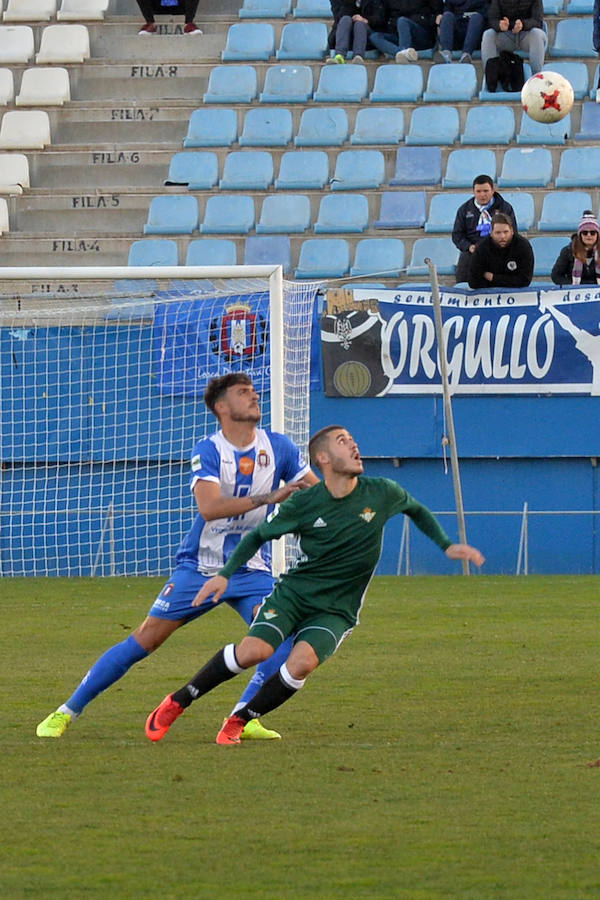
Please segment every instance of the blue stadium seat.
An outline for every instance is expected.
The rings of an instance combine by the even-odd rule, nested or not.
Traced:
[[[416,102],[422,97],[423,89],[423,74],[420,65],[411,65],[399,66],[393,64],[389,65],[380,65],[376,70],[373,88],[369,98],[372,103],[378,103],[382,102],[389,103]]]
[[[551,153],[548,148],[511,148],[505,152],[501,173],[498,180],[499,187],[545,187],[552,179],[553,170]]]
[[[336,239],[308,239],[303,242],[300,251],[298,266],[295,270],[295,278],[328,278],[341,277],[348,274],[350,266],[350,249],[348,243],[345,239],[334,238]]]
[[[564,0],[543,0],[543,11],[545,15],[559,15],[563,8],[564,4]]]
[[[539,123],[523,112],[520,129],[517,138],[517,144],[529,144],[558,145],[564,144],[571,134],[571,118],[569,114],[563,119],[555,123]]]
[[[251,66],[242,66],[231,65],[213,67],[210,72],[207,92],[203,95],[204,103],[249,103],[257,97],[257,77],[256,70]]]
[[[488,91],[484,75],[482,81],[482,85],[479,94],[479,100],[485,102],[520,102],[521,91],[511,92],[500,89],[495,92]],[[531,67],[528,62],[524,62],[524,76],[525,80],[532,76]]]
[[[237,112],[232,109],[220,109],[204,108],[195,110],[191,114],[186,137],[183,142],[184,148],[207,147],[215,146],[230,147],[238,138]]]
[[[355,122],[354,130],[350,138],[351,144],[360,145],[398,144],[404,139],[404,120],[402,108],[373,106],[358,110]]]
[[[572,232],[576,230],[584,210],[592,208],[592,199],[590,193],[578,191],[554,191],[544,196],[541,215],[538,225],[538,230],[543,232],[548,231],[556,232],[561,231]]]
[[[551,236],[539,236],[530,238],[530,242],[534,253],[534,277],[549,276],[553,266],[562,248],[569,242],[569,238],[564,236],[559,237]]]
[[[269,23],[235,23],[229,29],[225,47],[221,55],[223,61],[230,62],[253,60],[265,61],[275,54],[275,37],[273,25]]]
[[[329,19],[331,16],[331,8],[329,0],[297,0],[296,5],[293,10],[293,16],[297,18],[312,18]]]
[[[586,102],[582,104],[581,113],[581,131],[574,135],[574,140],[589,141],[600,140],[600,105],[595,102]]]
[[[176,154],[171,158],[168,175],[164,185],[186,185],[192,190],[212,189],[217,183],[219,172],[217,153],[209,151],[184,151]]]
[[[459,116],[458,111],[455,107],[443,106],[428,107],[424,106],[418,106],[413,110],[409,130],[406,137],[406,145],[451,145],[459,138]]]
[[[132,243],[129,249],[128,266],[174,266],[178,265],[178,248],[176,242],[170,239],[149,239],[147,240],[139,240]]]
[[[381,195],[380,215],[378,220],[374,221],[373,225],[374,229],[386,229],[419,228],[423,227],[426,217],[426,196],[424,191],[384,191]]]
[[[600,186],[600,147],[577,147],[567,149],[562,151],[558,173],[555,181],[556,187]]]
[[[573,88],[575,99],[580,100],[587,96],[589,91],[589,74],[587,64],[582,61],[566,61],[554,60],[545,66],[545,70],[555,72],[563,75],[571,84]]]
[[[370,189],[376,189],[383,183],[385,176],[385,163],[383,153],[378,150],[348,150],[339,152],[336,161],[335,170],[331,180],[331,191],[338,191]]]
[[[204,220],[200,227],[200,233],[225,234],[246,234],[254,227],[255,217],[254,200],[251,196],[222,194],[209,197],[206,204]]]
[[[512,192],[508,191],[502,193],[503,198],[513,207],[519,231],[527,231],[533,228],[535,220],[535,206],[533,194],[523,191],[518,191]]]
[[[442,159],[440,147],[399,147],[397,151],[395,173],[389,184],[393,186],[428,185],[438,185],[441,180],[441,167]]]
[[[426,89],[423,95],[424,102],[470,102],[477,93],[477,78],[475,66],[471,64],[456,64],[449,66],[445,64],[434,64],[430,69]]]
[[[324,22],[294,22],[283,26],[280,45],[276,53],[277,59],[308,60],[322,60],[328,51],[328,29]]]
[[[230,151],[225,158],[223,174],[218,186],[222,189],[241,190],[265,190],[272,184],[274,175],[272,155],[266,151]]]
[[[293,121],[291,112],[285,108],[263,108],[259,107],[250,109],[246,114],[242,133],[239,140],[240,146],[285,146],[291,142],[293,135]]]
[[[296,146],[339,146],[347,141],[349,131],[347,113],[343,108],[339,107],[316,108],[312,107],[303,111],[297,135],[294,140]]]
[[[244,265],[260,265],[281,264],[285,274],[291,270],[291,248],[289,236],[281,235],[267,235],[265,236],[250,236],[246,238],[245,244]]]
[[[448,158],[445,176],[442,181],[443,187],[452,188],[472,187],[474,175],[480,173],[485,173],[495,180],[496,176],[496,160],[494,151],[489,149],[460,149],[451,151]]]
[[[151,200],[147,222],[143,228],[144,234],[188,234],[198,229],[199,216],[198,203],[195,197],[187,195],[154,196]]]
[[[267,69],[265,78],[264,87],[259,99],[261,103],[306,103],[313,95],[313,77],[311,67],[304,65],[284,65],[282,66],[272,66]]]
[[[377,275],[391,277],[398,277],[405,266],[405,250],[403,241],[395,238],[366,238],[358,241],[355,252],[354,263],[350,270],[350,276]]]
[[[291,0],[244,0],[243,5],[239,11],[239,18],[265,18],[269,19],[280,18],[285,18],[291,11]]]
[[[462,204],[472,197],[472,193],[440,193],[432,196],[429,209],[429,213],[424,228],[425,232],[442,233],[452,233],[457,210]]]
[[[366,98],[368,85],[366,67],[362,65],[334,65],[321,68],[318,85],[313,98],[316,102],[349,103],[360,103]]]
[[[237,265],[237,253],[235,241],[228,239],[222,239],[204,238],[191,241],[188,246],[186,258],[186,266],[224,266]]]
[[[322,189],[329,181],[329,163],[327,154],[323,151],[316,150],[312,151],[287,151],[282,155],[279,174],[275,181],[275,188],[280,189]]]
[[[555,32],[554,42],[550,50],[550,57],[597,57],[592,42],[592,24],[590,18],[567,18],[557,21]]]
[[[513,109],[507,106],[486,105],[473,107],[468,110],[464,131],[460,138],[461,144],[476,145],[488,145],[491,141],[495,144],[507,144],[514,140],[515,134],[515,119]]]
[[[364,281],[351,282],[345,282],[343,285],[344,289],[353,290],[375,290],[386,289],[387,285],[383,282]]]
[[[458,257],[458,250],[452,242],[451,238],[419,238],[413,244],[411,260],[407,270],[408,275],[428,275],[429,271],[424,259],[429,258],[436,264],[439,275],[450,275],[454,274]]]
[[[594,0],[567,0],[566,8],[565,11],[567,15],[593,15]]]
[[[286,194],[269,195],[264,199],[259,221],[256,226],[256,232],[265,234],[274,233],[304,233],[311,225],[311,210],[309,197],[305,195]]]
[[[361,194],[326,194],[321,199],[317,219],[314,226],[315,233],[360,233],[366,230],[369,224],[369,210],[367,197]]]

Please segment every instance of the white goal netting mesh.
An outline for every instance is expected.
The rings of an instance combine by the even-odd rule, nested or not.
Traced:
[[[6,281],[0,275],[0,576],[160,575],[170,570],[174,554],[196,511],[189,490],[189,460],[194,443],[219,427],[201,399],[209,377],[243,369],[252,377],[262,398],[263,426],[280,427],[305,450],[308,438],[309,416],[311,331],[316,285],[283,283],[283,315],[273,318],[272,280],[251,278],[151,280]],[[271,391],[271,358],[279,368],[276,393]]]

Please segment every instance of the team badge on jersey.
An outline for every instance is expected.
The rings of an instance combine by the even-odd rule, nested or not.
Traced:
[[[259,467],[264,468],[268,467],[270,461],[268,453],[264,449],[260,449],[258,453],[257,458],[257,463]]]
[[[239,471],[244,475],[251,475],[254,470],[254,461],[251,457],[244,456],[240,458],[238,463],[239,467]]]
[[[263,617],[268,620],[277,617],[277,613],[272,608],[268,610],[267,610],[263,613]]]
[[[365,508],[362,513],[359,514],[360,518],[361,518],[368,523],[372,521],[376,514],[377,513],[369,508]]]

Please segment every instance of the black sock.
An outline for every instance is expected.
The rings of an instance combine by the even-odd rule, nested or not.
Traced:
[[[223,648],[182,688],[173,693],[172,698],[183,707],[186,708],[196,699],[207,693],[220,684],[232,678],[244,670],[237,663],[233,644]]]
[[[257,718],[275,709],[291,698],[297,692],[299,688],[289,686],[282,679],[280,672],[276,672],[269,680],[265,682],[252,699],[242,708],[234,713],[246,722],[253,718]]]

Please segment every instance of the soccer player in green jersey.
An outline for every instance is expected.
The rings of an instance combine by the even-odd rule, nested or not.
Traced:
[[[227,644],[186,685],[166,697],[147,719],[145,732],[150,740],[159,741],[191,702],[236,675],[270,657],[289,634],[295,634],[295,643],[287,660],[246,705],[227,718],[216,740],[218,744],[238,744],[246,722],[270,712],[292,697],[304,684],[307,676],[332,654],[358,623],[364,597],[380,555],[384,525],[391,516],[403,512],[453,560],[468,560],[479,566],[485,561],[479,550],[466,544],[453,544],[431,512],[390,479],[363,476],[363,465],[356,442],[344,427],[333,424],[317,432],[309,443],[310,461],[320,469],[324,479],[313,487],[293,494],[267,520],[245,536],[220,572],[206,582],[193,602],[200,605],[211,595],[216,603],[227,588],[229,578],[264,542],[291,532],[299,536],[303,558],[283,576],[260,607],[245,638],[237,645]]]

